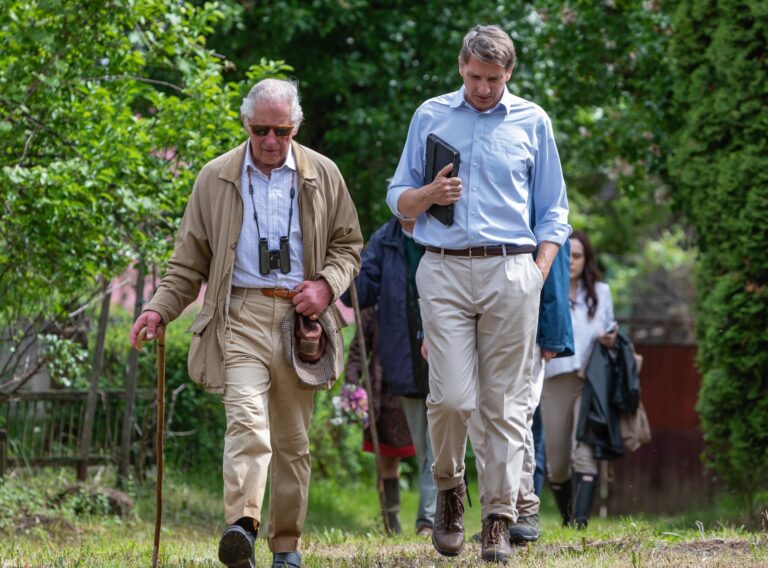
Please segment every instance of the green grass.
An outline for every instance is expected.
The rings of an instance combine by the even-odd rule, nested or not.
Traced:
[[[83,504],[72,500],[54,505],[51,498],[72,481],[69,471],[28,475],[18,471],[0,484],[0,568],[21,567],[108,567],[150,566],[154,516],[154,487],[148,483],[136,490],[136,516],[126,519],[74,511]],[[768,540],[765,535],[721,519],[714,522],[691,521],[691,517],[594,519],[586,532],[561,528],[548,496],[543,504],[542,537],[535,545],[516,549],[515,566],[559,568],[593,566],[649,567],[664,566],[750,567],[768,566]],[[311,486],[309,511],[302,546],[305,567],[462,567],[487,565],[479,560],[479,545],[469,542],[460,556],[452,559],[439,556],[428,542],[413,535],[417,497],[415,491],[404,491],[401,519],[405,534],[391,539],[382,534],[376,491],[369,487],[339,487],[331,483],[317,481]],[[216,559],[218,538],[224,527],[222,519],[221,482],[217,479],[190,479],[177,473],[166,478],[164,519],[160,566],[173,567],[221,566]],[[473,487],[473,507],[468,507],[465,518],[467,537],[480,529],[480,513]],[[271,556],[264,538],[257,539],[257,566],[269,566]],[[18,521],[25,518],[32,527],[18,532]],[[41,522],[35,525],[28,520],[36,516]]]

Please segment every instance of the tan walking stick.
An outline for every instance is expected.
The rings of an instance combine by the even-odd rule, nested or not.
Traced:
[[[356,338],[359,343],[362,361],[362,373],[368,398],[368,410],[369,424],[374,451],[376,467],[376,482],[383,522],[386,534],[389,535],[392,533],[387,514],[382,475],[381,455],[377,428],[374,411],[373,391],[368,366],[366,346],[361,324],[361,317],[356,287],[354,281],[350,287],[351,298],[356,322]]]
[[[156,510],[152,561],[151,568],[157,568],[159,551],[163,506],[163,459],[165,407],[165,342],[163,330],[158,327],[157,336],[157,395],[156,460],[157,468],[156,491]],[[137,351],[142,352],[142,343],[146,338],[146,328],[142,328],[138,335],[136,345]]]

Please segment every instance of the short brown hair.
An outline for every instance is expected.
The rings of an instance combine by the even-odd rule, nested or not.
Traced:
[[[496,64],[501,66],[510,71],[515,66],[516,56],[512,40],[508,34],[499,27],[494,25],[476,25],[465,35],[459,57],[460,62],[463,66],[468,63],[471,56],[483,62]]]

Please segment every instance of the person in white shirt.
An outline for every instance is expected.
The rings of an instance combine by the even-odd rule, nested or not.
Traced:
[[[609,286],[601,281],[595,254],[587,235],[582,231],[574,230],[570,237],[570,307],[573,327],[575,352],[573,356],[553,359],[546,363],[544,383],[541,402],[544,429],[547,446],[547,468],[549,481],[565,526],[575,523],[579,529],[587,526],[595,489],[598,467],[591,446],[575,439],[584,382],[582,371],[596,342],[611,347],[615,341],[618,330]]]

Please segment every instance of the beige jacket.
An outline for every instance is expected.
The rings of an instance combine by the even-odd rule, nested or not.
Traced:
[[[223,347],[235,254],[242,223],[241,172],[247,146],[247,142],[204,165],[198,175],[176,238],[174,250],[165,275],[152,299],[143,309],[158,312],[166,324],[178,317],[185,307],[197,298],[202,282],[208,283],[202,310],[188,330],[193,336],[188,355],[188,368],[190,377],[211,392],[222,393],[224,386]],[[358,272],[363,241],[356,210],[339,170],[331,160],[293,141],[292,146],[299,177],[299,217],[303,238],[303,263],[305,280],[324,278],[331,287],[335,299],[346,290]],[[343,319],[332,304],[339,326],[343,325]]]

